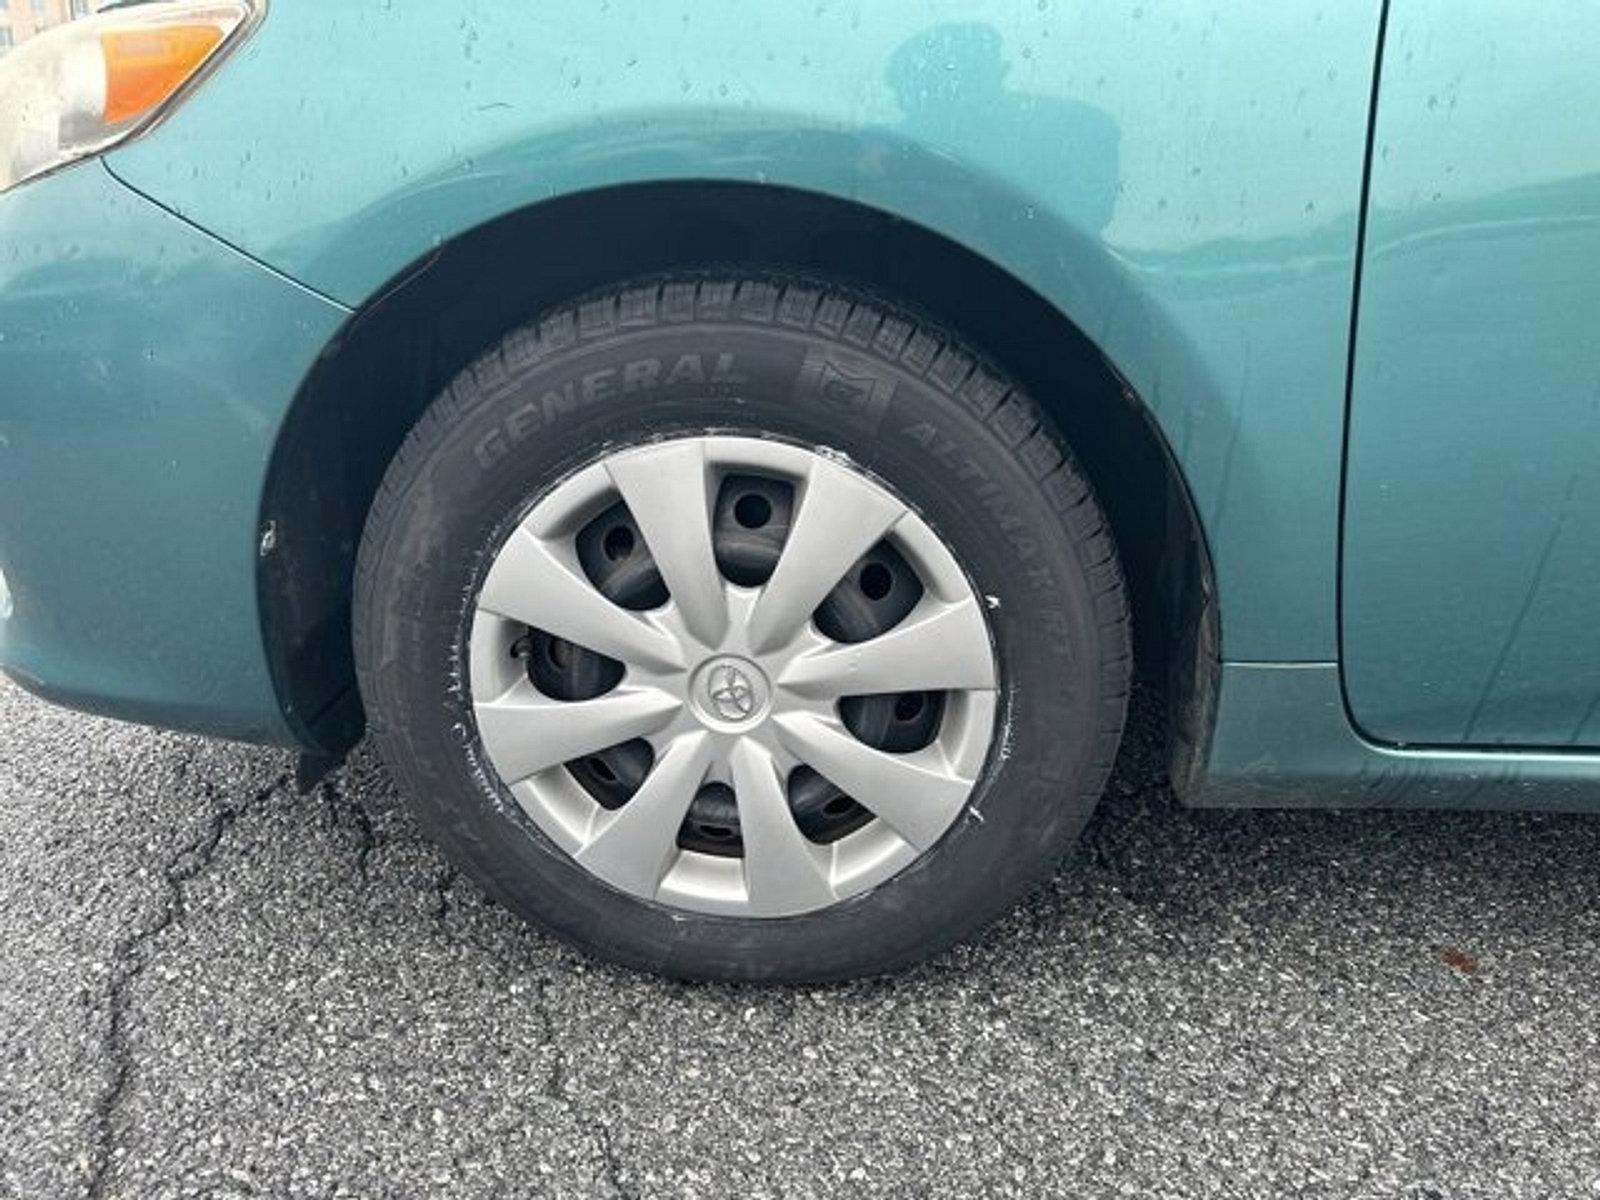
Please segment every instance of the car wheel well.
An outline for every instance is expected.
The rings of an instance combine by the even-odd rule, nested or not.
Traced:
[[[867,206],[807,192],[753,184],[663,183],[624,186],[546,201],[469,231],[408,267],[351,317],[304,382],[279,434],[263,498],[259,585],[266,649],[285,716],[307,744],[323,752],[342,753],[363,728],[350,648],[350,600],[355,557],[365,520],[387,465],[424,408],[487,346],[543,309],[621,280],[665,271],[722,266],[802,272],[886,296],[922,311],[985,349],[1051,413],[1095,487],[1117,540],[1131,594],[1139,676],[1166,697],[1181,767],[1205,729],[1218,639],[1211,571],[1202,530],[1179,469],[1147,409],[1085,335],[1054,306],[994,263],[935,232]]]

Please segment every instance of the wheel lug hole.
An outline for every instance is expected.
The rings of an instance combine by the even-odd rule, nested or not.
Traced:
[[[889,569],[881,563],[873,562],[865,565],[861,570],[858,577],[858,585],[863,594],[870,600],[877,601],[887,597],[893,586],[893,576]]]
[[[926,706],[926,700],[921,692],[903,694],[896,699],[894,709],[895,718],[902,722],[908,722],[916,720],[923,712]]]
[[[772,515],[772,504],[766,497],[756,493],[746,493],[735,502],[733,510],[735,519],[739,525],[746,529],[759,529],[767,525]]]
[[[620,561],[630,556],[634,550],[636,539],[631,529],[624,525],[616,525],[605,534],[602,545],[606,557],[612,561]]]

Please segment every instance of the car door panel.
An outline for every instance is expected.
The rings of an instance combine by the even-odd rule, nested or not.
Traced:
[[[1600,336],[1600,122],[1600,78],[1591,49],[1600,43],[1600,7],[1576,0],[1543,6],[1536,22],[1516,0],[1493,0],[1464,8],[1439,0],[1393,0],[1375,126],[1349,431],[1343,561],[1342,646],[1347,698],[1354,720],[1368,736],[1395,743],[1568,746],[1600,744]]]

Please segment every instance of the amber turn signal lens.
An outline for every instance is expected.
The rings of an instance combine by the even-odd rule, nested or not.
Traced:
[[[158,116],[190,94],[208,70],[242,43],[263,11],[267,0],[120,0],[100,14],[58,24],[8,53],[0,48],[0,193],[67,163],[105,152],[144,132]],[[0,39],[5,35],[3,13],[11,0],[0,0]]]
[[[198,70],[223,39],[224,31],[214,24],[174,25],[138,30],[107,30],[101,36],[106,73],[104,118],[107,124],[114,124],[143,115],[164,102]]]

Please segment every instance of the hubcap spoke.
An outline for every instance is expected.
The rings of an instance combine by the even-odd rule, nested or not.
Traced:
[[[583,701],[557,701],[545,696],[524,679],[498,699],[476,704],[475,713],[480,736],[498,772],[509,785],[545,769],[651,733],[665,726],[681,707],[680,701],[667,692],[649,688],[621,688],[595,699]]]
[[[858,474],[824,457],[814,458],[788,538],[778,562],[750,616],[749,639],[756,653],[771,650],[799,629],[852,565],[887,533],[904,514],[905,508],[885,491]]]
[[[617,888],[653,898],[677,851],[677,836],[694,797],[712,761],[710,734],[703,732],[684,733],[670,743],[637,792],[600,829],[589,843],[575,854],[577,861]]]
[[[610,657],[663,670],[683,666],[682,654],[674,639],[639,616],[611,602],[596,589],[573,563],[568,563],[544,540],[520,528],[507,540],[484,582],[478,603],[480,608],[539,629]]]
[[[995,672],[987,631],[976,600],[969,597],[954,603],[927,602],[900,624],[873,639],[861,643],[829,645],[795,658],[779,677],[779,684],[802,694],[829,699],[850,695],[993,688]]]
[[[889,754],[864,744],[839,727],[811,714],[799,713],[776,717],[782,740],[790,751],[879,818],[919,851],[929,849],[945,831],[965,803],[973,781],[951,772],[936,747],[906,755]]]
[[[620,455],[607,464],[608,472],[635,519],[670,594],[691,633],[708,647],[718,644],[727,630],[728,616],[725,586],[716,563],[711,533],[711,506],[713,499],[703,442],[682,440]]]
[[[828,878],[827,852],[807,841],[796,824],[771,752],[747,737],[734,746],[731,763],[743,841],[745,882],[751,908],[757,915],[775,916],[812,910],[830,904],[837,898]]]

